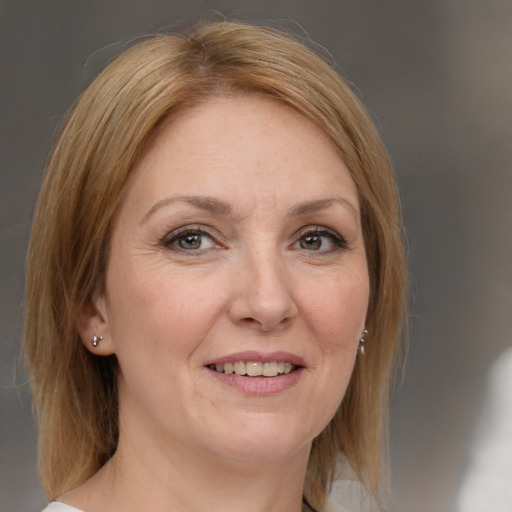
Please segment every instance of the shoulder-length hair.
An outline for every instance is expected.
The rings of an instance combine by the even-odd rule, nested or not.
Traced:
[[[374,495],[378,496],[387,419],[390,386],[404,312],[405,264],[399,203],[393,172],[385,149],[371,119],[351,89],[320,56],[295,39],[279,31],[231,21],[207,21],[185,32],[150,36],[118,57],[98,76],[77,101],[64,124],[44,176],[32,226],[27,262],[24,346],[39,425],[39,468],[42,487],[50,500],[92,476],[115,452],[118,438],[118,412],[115,356],[97,358],[82,345],[76,327],[77,310],[94,294],[103,291],[112,220],[121,199],[135,161],[157,126],[172,115],[216,95],[256,93],[281,101],[317,125],[330,138],[350,172],[358,190],[370,280],[370,300],[367,319],[368,338],[365,357],[358,357],[345,397],[332,421],[313,442],[304,492],[311,504],[320,506],[335,476],[340,453]]]

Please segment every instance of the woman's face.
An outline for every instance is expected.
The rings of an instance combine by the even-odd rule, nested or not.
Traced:
[[[138,161],[113,226],[105,295],[98,303],[103,349],[116,353],[120,369],[119,385],[122,432],[144,437],[144,443],[171,451],[183,449],[244,462],[282,458],[309,448],[310,442],[329,422],[341,402],[351,374],[367,308],[369,285],[356,188],[348,171],[327,137],[315,126],[285,105],[257,96],[246,95],[225,99],[211,99],[164,124]]]

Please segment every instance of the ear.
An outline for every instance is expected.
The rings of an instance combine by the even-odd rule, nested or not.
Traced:
[[[101,356],[106,356],[115,353],[107,316],[104,297],[94,298],[89,299],[80,306],[76,316],[76,326],[82,342],[87,349],[93,354]]]

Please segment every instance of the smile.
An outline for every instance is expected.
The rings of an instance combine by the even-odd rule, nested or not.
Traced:
[[[257,377],[276,377],[280,375],[288,374],[298,367],[290,362],[284,361],[261,362],[255,361],[238,361],[236,362],[228,362],[221,364],[211,364],[207,367],[219,373],[230,374],[234,374],[242,376]]]

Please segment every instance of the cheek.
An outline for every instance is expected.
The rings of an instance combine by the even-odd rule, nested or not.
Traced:
[[[321,371],[317,373],[316,379],[317,391],[320,398],[316,400],[316,417],[324,419],[319,428],[319,432],[333,416],[343,399],[352,374],[359,340],[363,331],[367,311],[369,296],[369,284],[366,269],[360,273],[338,274],[339,279],[334,277],[315,290],[316,294],[309,294],[310,311],[308,328],[321,354],[320,359]]]
[[[170,275],[160,272],[157,280],[146,273],[138,276],[133,271],[124,275],[112,272],[111,289],[113,293],[109,295],[109,319],[112,337],[116,347],[116,352],[121,360],[126,353],[143,348],[146,353],[152,355],[154,361],[158,361],[158,354],[172,353],[173,358],[165,358],[166,364],[178,365],[182,358],[194,351],[204,337],[217,314],[222,300],[220,289],[206,279],[200,281],[182,278],[178,275]]]
[[[308,318],[309,328],[314,334],[317,341],[325,352],[339,354],[345,347],[350,350],[356,346],[364,327],[369,297],[369,286],[367,273],[363,271],[357,274],[337,275],[315,287],[304,299],[303,303],[308,312],[305,316]]]

